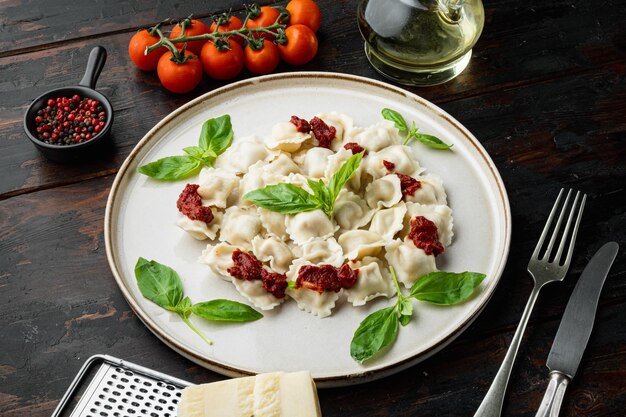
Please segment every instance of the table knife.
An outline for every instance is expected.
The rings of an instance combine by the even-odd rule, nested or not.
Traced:
[[[568,302],[546,363],[550,373],[550,380],[545,394],[538,411],[535,417],[558,417],[561,405],[566,388],[575,375],[590,336],[593,326],[600,293],[611,266],[617,254],[619,247],[616,242],[609,242],[600,248],[589,262],[583,271]]]

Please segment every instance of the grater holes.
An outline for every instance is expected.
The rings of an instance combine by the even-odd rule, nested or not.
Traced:
[[[164,399],[159,399],[158,402],[162,404],[165,404],[167,401]]]
[[[162,395],[165,397],[171,397],[171,394],[167,392],[163,392]]]
[[[180,398],[181,396],[181,392],[179,391],[178,390],[175,394],[176,396]]]
[[[154,417],[160,417],[159,414],[153,412],[149,414],[151,415],[149,416]]]

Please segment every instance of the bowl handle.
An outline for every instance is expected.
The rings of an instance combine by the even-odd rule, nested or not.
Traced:
[[[101,46],[95,46],[91,51],[89,55],[87,66],[83,77],[79,84],[79,85],[94,89],[96,85],[98,78],[105,64],[107,56],[107,53],[105,48]]]

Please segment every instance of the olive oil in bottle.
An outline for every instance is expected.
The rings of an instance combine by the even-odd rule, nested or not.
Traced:
[[[375,69],[385,76],[400,83],[421,86],[432,85],[442,83],[453,78],[465,69],[471,57],[471,49],[479,38],[484,22],[484,12],[481,0],[360,0],[358,8],[358,24],[365,43],[366,55]]]

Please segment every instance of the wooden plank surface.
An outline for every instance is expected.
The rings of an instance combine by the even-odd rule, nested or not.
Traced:
[[[190,99],[222,85],[205,79],[195,92],[175,97],[161,89],[155,75],[135,70],[126,58],[126,46],[133,29],[168,16],[209,15],[211,11],[242,7],[239,1],[227,0],[193,2],[97,1],[71,8],[58,0],[43,2],[0,1],[0,179],[0,386],[0,416],[48,416],[87,356],[105,352],[197,383],[223,379],[182,358],[155,338],[131,311],[112,278],[105,258],[102,226],[107,195],[115,172],[137,141],[161,118]],[[612,239],[625,244],[626,124],[626,26],[626,1],[539,1],[505,0],[486,2],[487,23],[468,70],[455,80],[441,86],[412,90],[442,106],[472,131],[491,154],[507,186],[513,214],[513,240],[507,268],[492,299],[476,322],[453,344],[425,362],[386,379],[354,387],[319,391],[324,416],[471,416],[484,395],[504,355],[532,286],[524,270],[557,189],[564,186],[585,190],[590,196],[570,274],[564,282],[546,287],[536,307],[511,381],[504,416],[534,416],[546,386],[547,369],[543,366],[565,305],[583,266],[602,243]],[[90,49],[100,43],[108,49],[109,59],[97,86],[114,104],[116,119],[112,137],[113,147],[99,161],[70,167],[45,161],[23,137],[21,115],[32,99],[48,89],[78,82]],[[621,251],[602,293],[595,328],[580,369],[565,398],[562,416],[614,417],[626,410],[626,329],[622,321],[626,305],[625,260]],[[356,2],[320,0],[326,19],[320,33],[320,53],[313,62],[300,69],[343,72],[382,79],[367,63],[355,20]],[[295,69],[281,65],[280,72]]]

